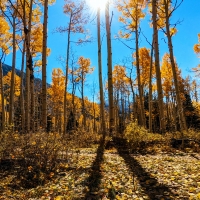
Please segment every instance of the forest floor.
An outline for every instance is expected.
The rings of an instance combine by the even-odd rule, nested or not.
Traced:
[[[195,200],[200,199],[200,154],[189,151],[183,151],[176,149],[162,149],[156,148],[156,150],[143,153],[131,152],[125,146],[121,146],[114,143],[109,148],[105,149],[104,140],[98,145],[96,145],[92,148],[81,148],[76,155],[76,159],[71,158],[69,162],[59,170],[57,174],[52,174],[53,178],[44,185],[29,189],[17,188],[11,187],[11,183],[14,178],[13,174],[8,175],[0,179],[0,200],[38,200],[42,199],[57,200],[92,200],[109,199],[145,200],[149,199],[154,200],[158,199],[163,200],[175,199],[188,200],[188,199]]]

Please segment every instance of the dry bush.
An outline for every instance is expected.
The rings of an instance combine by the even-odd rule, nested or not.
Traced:
[[[187,138],[190,138],[195,140],[199,142],[200,142],[200,131],[195,130],[193,129],[189,129],[187,133],[186,133],[183,135]]]
[[[78,146],[80,148],[88,148],[93,146],[94,145],[99,143],[101,136],[100,134],[86,131],[83,129],[81,129],[79,128],[70,135],[70,140],[71,142],[75,142],[75,146]]]
[[[189,129],[188,132],[184,131],[183,136],[184,134],[184,138],[191,139],[193,139],[197,141],[200,141],[200,131],[198,131],[194,129]],[[165,134],[166,137],[172,139],[172,138],[177,139],[182,139],[182,135],[181,132],[177,131],[175,132],[170,132]]]
[[[77,147],[74,146],[75,142],[70,142],[67,138],[57,133],[43,133],[43,132],[28,134],[23,134],[13,133],[8,131],[0,135],[0,160],[1,166],[0,170],[1,170],[3,174],[6,170],[9,174],[15,172],[15,178],[13,181],[14,187],[22,187],[31,188],[44,183],[50,179],[58,172],[60,166],[65,166],[65,163],[69,163],[73,153],[71,149]]]
[[[168,132],[162,135],[163,134],[147,133],[149,132],[145,128],[138,125],[137,122],[133,122],[126,127],[124,134],[124,138],[128,141],[129,145],[129,148],[133,150],[140,150],[144,152],[148,152],[149,151],[153,152],[160,151],[174,151],[173,148],[178,149],[182,148],[182,150],[186,149],[190,149],[191,152],[199,152],[200,148],[200,132],[198,132],[194,130],[190,130],[186,133],[185,131],[184,134],[184,148],[181,146],[182,142],[182,134],[179,132]]]
[[[79,153],[80,153],[79,148],[90,147],[98,142],[100,138],[100,135],[86,132],[82,130],[78,130],[71,134],[62,135],[58,133],[45,133],[41,131],[37,133],[21,134],[12,132],[8,130],[0,135],[0,176],[4,176],[12,174],[16,177],[12,180],[12,187],[19,188],[21,187],[28,188],[36,187],[37,185],[41,185],[54,177],[58,173],[70,167],[74,167],[78,161]]]

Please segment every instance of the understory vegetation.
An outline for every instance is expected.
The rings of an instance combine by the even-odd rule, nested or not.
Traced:
[[[145,178],[146,174],[144,175],[145,183],[141,182],[141,177],[137,177],[141,170],[148,170],[147,162],[153,164],[153,159],[158,159],[161,167],[166,162],[177,164],[175,162],[177,156],[190,156],[185,160],[197,159],[195,166],[200,169],[199,155],[200,149],[200,133],[190,130],[185,137],[184,147],[182,147],[182,140],[181,133],[177,132],[173,133],[167,133],[163,135],[154,133],[150,133],[145,129],[137,124],[137,122],[133,122],[128,125],[123,134],[119,134],[112,138],[108,137],[104,138],[99,134],[91,133],[78,130],[70,135],[64,135],[57,133],[46,133],[42,131],[34,134],[21,134],[17,132],[6,131],[0,135],[0,179],[2,180],[0,184],[0,199],[7,199],[12,196],[12,199],[104,199],[127,199],[138,198],[142,195],[142,199],[161,199],[167,196],[163,193],[169,194],[168,190],[162,188],[160,194],[149,193],[145,193],[144,188],[152,186],[154,192],[156,182],[160,180],[155,173],[154,175],[155,180],[150,176]],[[197,189],[200,183],[200,175],[198,172],[196,182],[196,186],[194,185],[189,188],[190,192],[188,193],[186,187],[182,188],[185,194],[184,198],[180,198],[179,190],[175,196],[171,195],[170,199],[187,199],[189,194],[193,194],[191,199],[198,199],[200,195]],[[138,169],[134,172],[135,179],[129,178],[129,185],[123,185],[124,179],[134,173],[126,169],[132,167]],[[178,171],[182,169],[177,168],[176,171],[170,171],[167,173],[181,175]],[[145,157],[144,168],[139,165],[136,160],[143,162]],[[176,179],[170,177],[171,182]],[[163,177],[169,179],[168,175]],[[108,175],[113,172],[115,175]],[[131,155],[135,155],[134,160]],[[137,184],[136,177],[139,179]],[[179,176],[179,183],[181,178]],[[162,176],[162,172],[159,176]]]

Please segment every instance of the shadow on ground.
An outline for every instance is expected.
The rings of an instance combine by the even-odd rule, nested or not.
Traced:
[[[118,138],[114,138],[114,141],[115,147],[117,150],[119,154],[124,160],[126,164],[129,168],[130,170],[133,174],[133,180],[136,176],[139,181],[140,184],[144,191],[148,196],[150,200],[162,199],[162,198],[166,200],[171,199],[177,199],[177,197],[167,185],[161,184],[158,182],[156,178],[151,177],[149,173],[143,169],[139,162],[130,155],[127,147],[128,146],[126,140],[122,140]],[[119,140],[121,140],[120,144],[119,145]]]
[[[102,140],[100,142],[99,146],[97,150],[97,154],[96,158],[93,163],[92,166],[90,175],[86,181],[88,188],[89,189],[84,198],[86,200],[96,200],[100,198],[98,194],[99,188],[101,182],[102,176],[100,168],[102,161],[103,163],[103,158],[105,142],[105,136],[103,136]]]

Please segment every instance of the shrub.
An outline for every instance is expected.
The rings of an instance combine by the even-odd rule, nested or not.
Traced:
[[[13,179],[10,184],[16,188],[25,187],[23,188],[29,188],[36,187],[45,183],[49,180],[53,178],[56,174],[63,170],[65,170],[69,167],[75,167],[78,160],[80,151],[79,150],[80,147],[90,147],[98,142],[100,138],[100,135],[86,132],[86,131],[79,130],[70,135],[70,134],[63,135],[58,133],[45,133],[41,131],[36,133],[22,134],[16,133],[18,132],[13,133],[10,129],[0,135],[0,173],[1,171],[5,174],[14,174]]]
[[[143,127],[140,126],[136,123],[138,122],[131,122],[126,128],[124,133],[124,137],[128,142],[131,148],[134,148],[132,149],[139,147],[146,145],[144,144],[155,143],[165,142],[167,141],[165,137],[160,134],[152,133],[148,133],[148,130]]]
[[[145,128],[138,125],[137,122],[133,122],[131,123],[126,127],[124,136],[125,138],[132,147],[135,147],[139,146],[142,141],[144,141],[146,136],[147,136],[148,132]]]
[[[21,134],[9,132],[5,132],[0,135],[0,164],[4,163],[4,165],[0,165],[5,167],[0,169],[0,170],[5,171],[5,168],[8,172],[10,170],[11,173],[15,172],[15,178],[12,182],[15,187],[22,187],[31,188],[43,184],[50,179],[59,171],[59,167],[64,163],[68,162],[71,157],[72,153],[72,146],[71,141],[68,141],[68,139],[57,133],[43,133],[43,132],[28,134]],[[10,165],[10,168],[7,166]]]

